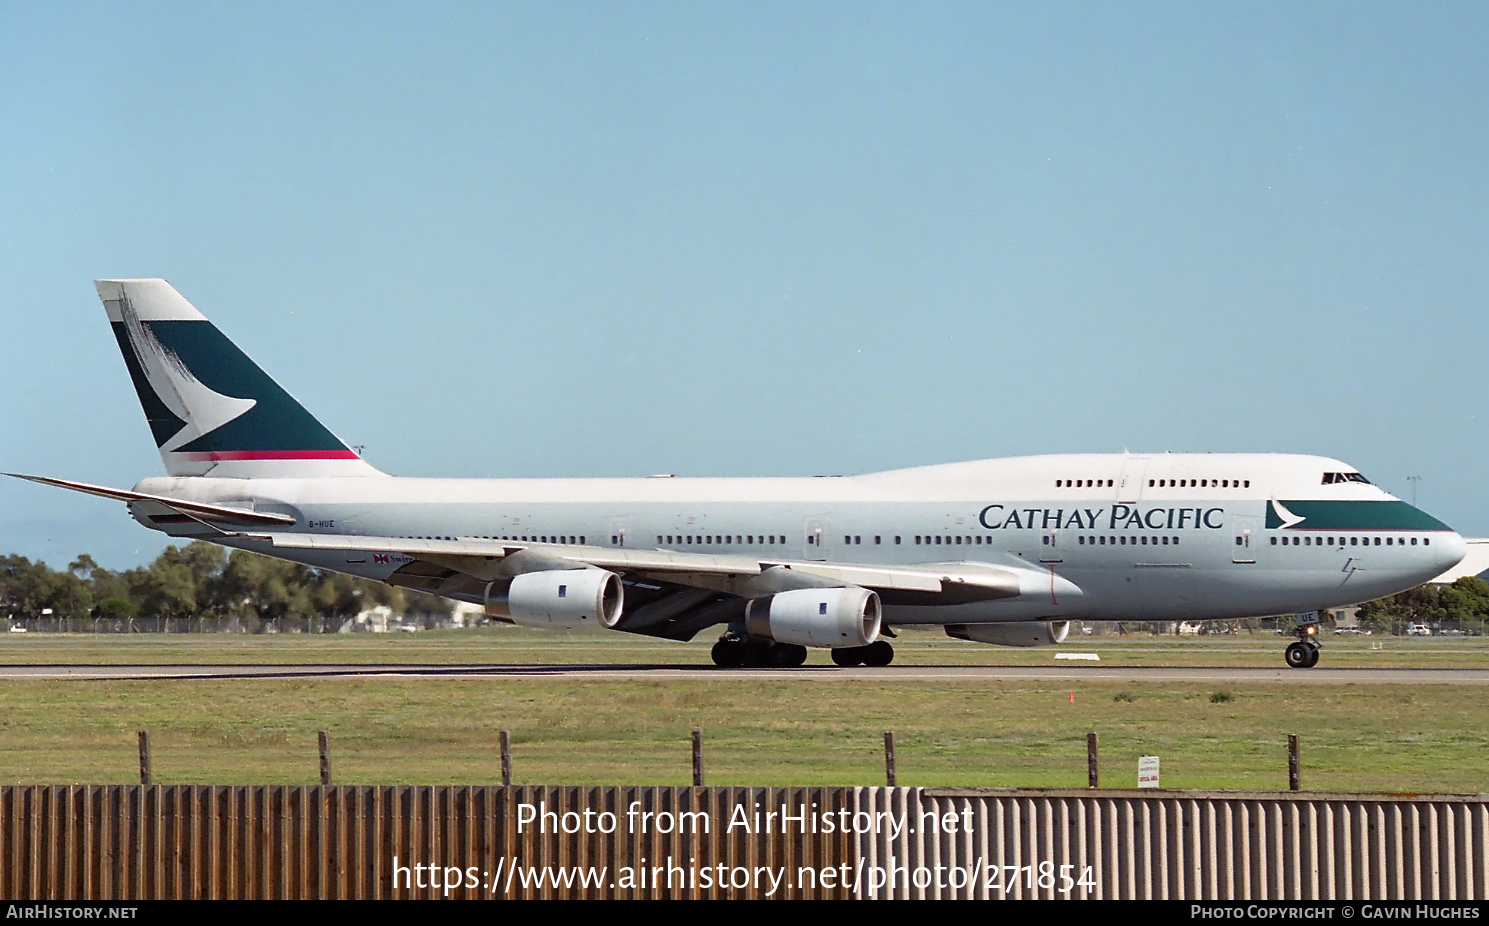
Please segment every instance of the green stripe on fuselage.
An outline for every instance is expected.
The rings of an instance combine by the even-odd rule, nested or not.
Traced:
[[[1449,526],[1403,501],[1282,500],[1276,503],[1303,520],[1291,525],[1289,529],[1304,530],[1384,530],[1449,531]],[[1285,527],[1285,521],[1278,513],[1273,503],[1269,502],[1267,508],[1266,529],[1278,529]]]

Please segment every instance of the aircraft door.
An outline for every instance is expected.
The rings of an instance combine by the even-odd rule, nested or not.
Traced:
[[[1060,545],[1060,530],[1044,530],[1042,534],[1039,556],[1039,561],[1043,563],[1057,563],[1063,561]]]
[[[630,520],[629,518],[613,518],[611,522],[610,540],[612,546],[627,547],[627,532]]]
[[[808,560],[823,561],[827,559],[825,544],[830,532],[830,525],[826,518],[819,517],[807,518],[806,527],[806,542],[804,558]]]
[[[1233,520],[1232,530],[1233,536],[1232,545],[1233,563],[1240,564],[1254,564],[1256,560],[1256,548],[1259,542],[1258,519],[1249,517],[1238,517]]]
[[[1124,460],[1121,475],[1118,481],[1116,503],[1134,503],[1140,500],[1143,482],[1149,461],[1148,457],[1127,456]]]

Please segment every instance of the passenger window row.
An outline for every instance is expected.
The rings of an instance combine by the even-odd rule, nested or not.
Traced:
[[[1092,536],[1080,535],[1076,538],[1078,545],[1178,545],[1181,539],[1177,536],[1134,536],[1130,538],[1126,535],[1107,536],[1103,535]],[[1047,535],[1045,541],[1048,545],[1049,539]]]
[[[1297,535],[1283,535],[1280,539],[1280,544],[1286,546],[1335,546],[1342,547],[1346,545],[1346,537]],[[1403,537],[1382,536],[1367,537],[1351,536],[1347,538],[1349,546],[1395,546],[1418,545],[1418,537],[1407,538]],[[1430,538],[1424,537],[1419,539],[1424,546],[1430,546]],[[1279,538],[1275,535],[1271,539],[1271,545],[1279,545]]]
[[[1123,535],[1111,536],[1099,535],[1095,536],[1077,535],[1077,545],[1103,545],[1179,545],[1179,536],[1130,537]],[[992,545],[992,539],[980,536],[934,536],[914,535],[914,544],[939,545]],[[1045,534],[1041,541],[1047,546],[1051,543],[1050,534]]]
[[[1148,486],[1162,488],[1168,487],[1189,488],[1250,488],[1250,480],[1226,479],[1190,479],[1148,479]]]
[[[913,540],[916,545],[943,545],[960,545],[964,544],[969,545],[993,545],[990,537],[984,541],[984,537],[980,535],[974,536],[965,536],[927,535],[914,535]]]
[[[1269,538],[1272,546],[1396,546],[1417,545],[1430,546],[1430,538],[1335,536],[1285,535]],[[785,544],[785,535],[657,535],[657,545],[770,545]],[[1131,536],[1077,535],[1077,545],[1180,545],[1179,536]],[[480,535],[476,539],[586,545],[586,535]],[[992,545],[992,539],[981,536],[913,535],[915,545]],[[844,535],[844,545],[862,545],[862,535]],[[456,540],[449,536],[421,536],[406,537],[405,539]],[[872,545],[882,545],[882,535],[873,535]],[[903,538],[897,535],[892,538],[895,545],[901,544]],[[1050,535],[1044,535],[1043,544],[1050,545]],[[611,539],[612,544],[618,544],[620,538],[615,534]],[[1237,536],[1236,545],[1242,545],[1243,539]],[[808,536],[808,545],[814,541]]]
[[[1173,479],[1148,479],[1148,487],[1153,488],[1177,487],[1182,488],[1250,488],[1250,479]],[[1056,479],[1055,488],[1071,488],[1114,487],[1114,479],[1073,479]]]
[[[770,545],[783,544],[787,541],[784,535],[656,535],[657,545],[750,545]]]
[[[575,544],[582,545],[586,543],[586,537],[582,535],[577,536],[549,535],[478,535],[474,539],[528,542],[549,543],[571,545]],[[455,540],[455,537],[418,537],[410,539],[424,539]]]

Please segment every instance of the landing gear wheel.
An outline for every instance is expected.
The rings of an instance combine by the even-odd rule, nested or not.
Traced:
[[[1321,648],[1316,646],[1310,646],[1309,648],[1311,651],[1306,667],[1309,668],[1316,666],[1320,658],[1320,652]]]
[[[892,661],[895,654],[892,647],[887,641],[879,640],[864,648],[863,663],[871,667],[879,667],[888,666]]]
[[[789,668],[802,666],[806,661],[808,654],[807,647],[791,644],[777,644],[774,648],[772,664],[777,667]]]
[[[744,650],[744,644],[741,640],[725,638],[715,643],[711,650],[711,656],[715,665],[722,667],[738,667],[743,664]]]
[[[773,647],[769,642],[757,640],[741,642],[741,666],[751,668],[768,667],[772,665]]]
[[[831,658],[834,664],[843,667],[856,667],[864,662],[864,647],[845,647],[831,650]]]
[[[1308,668],[1315,664],[1319,656],[1315,649],[1301,642],[1295,642],[1287,647],[1285,651],[1285,661],[1290,668]]]

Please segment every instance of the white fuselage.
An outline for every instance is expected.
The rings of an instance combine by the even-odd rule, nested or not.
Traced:
[[[954,624],[1060,618],[1173,620],[1257,616],[1344,606],[1399,592],[1433,578],[1462,558],[1466,546],[1456,532],[1362,480],[1324,483],[1325,473],[1354,472],[1347,464],[1323,457],[1265,454],[1050,455],[986,460],[842,477],[768,478],[435,479],[390,477],[279,479],[150,478],[135,487],[139,491],[294,515],[298,532],[402,538],[498,539],[864,565],[983,563],[1048,573],[1076,586],[1079,593],[945,604],[885,602],[884,621],[893,624]],[[351,574],[384,580],[408,558],[342,552],[274,550],[273,555]],[[200,524],[156,524],[141,516],[145,525],[177,535],[216,539]],[[248,549],[267,550],[251,541],[226,541]]]

